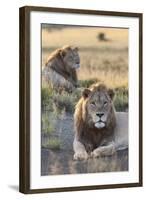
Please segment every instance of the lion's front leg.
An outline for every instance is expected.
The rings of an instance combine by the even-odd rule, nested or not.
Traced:
[[[92,156],[96,158],[96,157],[105,156],[110,156],[114,154],[115,154],[116,151],[114,142],[112,143],[111,143],[106,146],[102,146],[95,149],[91,154]]]
[[[88,159],[88,153],[87,153],[85,148],[83,144],[75,138],[73,143],[74,155],[74,160],[84,160]]]

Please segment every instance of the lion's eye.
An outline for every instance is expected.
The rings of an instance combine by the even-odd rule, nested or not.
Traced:
[[[106,106],[108,102],[106,100],[104,103],[104,106]]]
[[[95,102],[91,102],[90,104],[94,106],[96,105]]]

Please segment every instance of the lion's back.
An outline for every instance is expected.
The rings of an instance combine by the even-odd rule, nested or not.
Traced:
[[[75,87],[75,85],[77,81],[77,77],[76,70],[74,69],[69,69],[67,64],[64,63],[62,56],[63,51],[66,50],[67,53],[72,50],[71,47],[67,46],[67,47],[60,48],[56,50],[50,54],[46,63],[44,67],[43,68],[42,73],[43,81],[46,83],[50,83],[51,86],[57,89],[64,89],[68,91],[72,91]]]
[[[116,120],[115,135],[115,141],[117,149],[124,149],[128,147],[128,122],[129,120],[128,121],[129,116],[128,118],[128,113],[126,112],[116,112]]]

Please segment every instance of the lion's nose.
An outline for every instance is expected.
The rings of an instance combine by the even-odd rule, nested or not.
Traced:
[[[100,118],[105,114],[103,113],[96,113],[96,115]]]

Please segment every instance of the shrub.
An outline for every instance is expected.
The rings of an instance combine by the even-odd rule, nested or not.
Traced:
[[[45,144],[44,143],[42,147],[52,149],[60,149],[61,143],[59,138],[57,137],[53,137],[49,138]]]
[[[115,99],[114,100],[114,104],[117,112],[118,111],[127,111],[128,109],[128,89],[124,87],[120,87],[122,88],[117,88],[115,89],[116,93]]]
[[[82,87],[87,88],[91,86],[91,85],[96,83],[100,81],[99,80],[95,78],[86,80],[81,80],[79,81],[80,87]]]
[[[52,135],[54,131],[55,133],[55,128],[57,121],[57,113],[55,111],[51,112],[47,111],[43,111],[42,114],[42,133],[51,135],[51,133]]]
[[[75,105],[78,99],[78,96],[75,94],[74,93],[70,94],[66,92],[62,92],[62,94],[61,95],[56,93],[54,96],[54,101],[56,106],[59,113],[63,110],[65,110],[67,112],[73,113],[74,111]]]
[[[108,41],[110,40],[106,38],[106,34],[102,32],[100,32],[99,34],[98,32],[97,39],[100,41]]]
[[[51,121],[52,123],[52,120],[64,110],[67,112],[72,113],[74,112],[75,106],[81,95],[83,88],[88,88],[89,87],[93,84],[99,82],[99,80],[97,79],[91,79],[87,80],[80,80],[80,85],[82,88],[79,88],[74,91],[75,92],[70,93],[63,91],[60,93],[57,92],[50,87],[49,86],[46,88],[42,88],[42,110],[46,110],[50,112],[50,113],[46,121]],[[128,91],[127,86],[120,86],[122,87],[115,88],[116,96],[115,94],[114,104],[117,111],[127,111],[128,107]],[[48,132],[49,132],[53,131],[52,124],[50,126],[48,123]],[[51,116],[53,116],[53,119],[51,119]]]
[[[42,109],[44,110],[48,109],[46,110],[51,110],[52,112],[53,107],[52,109],[53,104],[53,100],[54,92],[52,88],[48,85],[48,87],[42,87],[41,92],[41,99]]]

